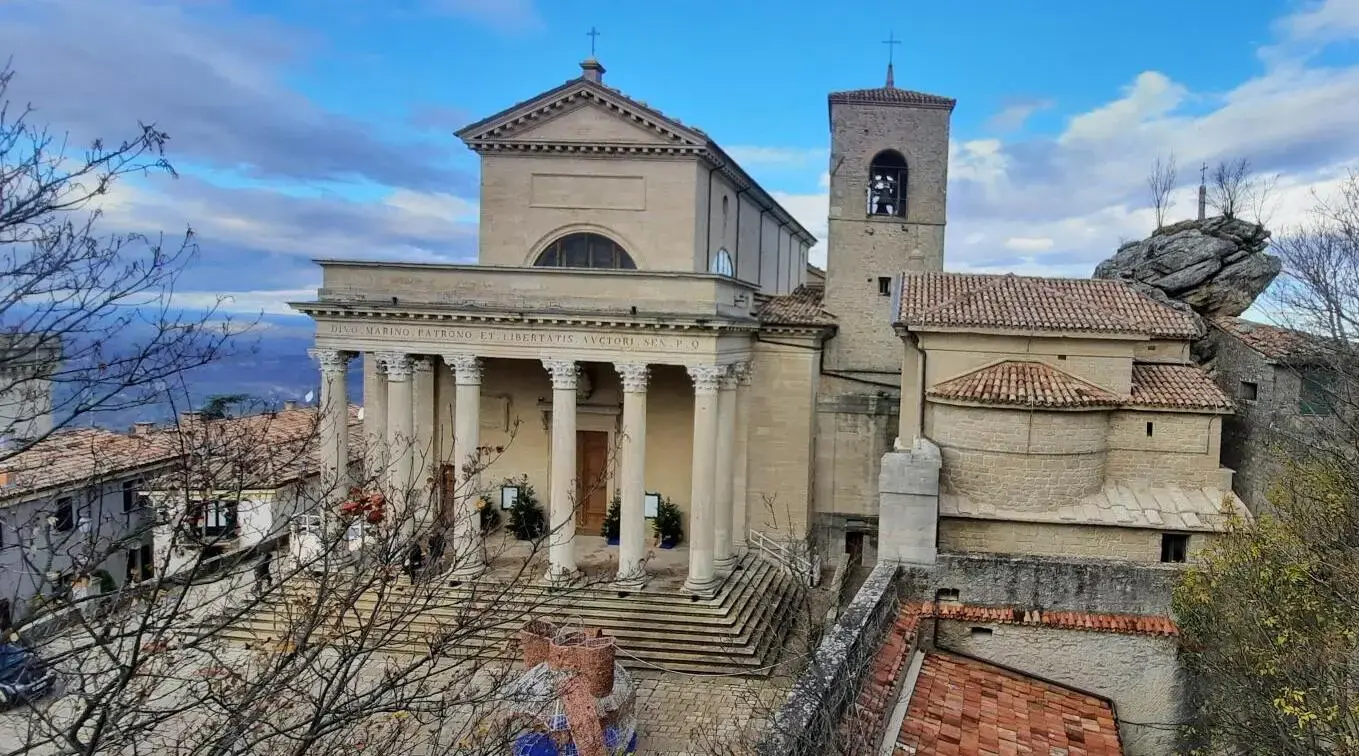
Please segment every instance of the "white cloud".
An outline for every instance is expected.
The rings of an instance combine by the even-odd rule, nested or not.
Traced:
[[[1054,245],[1053,239],[1044,237],[1039,238],[1031,237],[1011,237],[1004,242],[1004,247],[1011,250],[1019,252],[1042,252],[1052,249]]]
[[[292,301],[310,301],[316,299],[317,289],[313,288],[246,291],[225,294],[201,291],[190,291],[176,292],[172,298],[172,306],[191,310],[213,311],[225,315],[297,315],[286,303]]]
[[[1020,129],[1032,115],[1040,111],[1050,108],[1054,105],[1054,100],[1042,98],[1022,98],[1010,101],[988,120],[987,127],[993,131],[1008,132]]]
[[[724,148],[727,153],[745,168],[772,166],[779,167],[801,168],[815,165],[826,166],[829,154],[825,148],[793,148],[739,145]]]

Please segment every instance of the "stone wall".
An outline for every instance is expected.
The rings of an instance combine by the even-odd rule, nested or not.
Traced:
[[[817,401],[815,508],[817,512],[873,517],[878,514],[878,478],[882,455],[889,450],[896,435],[899,400],[884,390],[880,393],[846,393],[857,387],[854,383],[830,377],[822,377],[822,392]]]
[[[947,590],[963,603],[990,606],[1012,606],[1050,610],[1100,612],[1171,616],[1171,587],[1183,568],[1172,565],[1131,563],[1094,559],[940,553],[932,567],[908,567],[915,592],[909,598],[931,601]]]
[[[777,339],[756,341],[752,350],[752,382],[749,388],[747,521],[749,527],[780,539],[805,538],[811,523],[810,511],[815,469],[816,400],[819,380],[820,352],[813,338],[800,345],[792,335]]]
[[[1103,526],[1013,522],[1009,521],[942,518],[939,527],[939,547],[941,551],[1084,557],[1160,563],[1162,532],[1157,530]],[[1190,535],[1188,547],[1190,557],[1205,545],[1212,535],[1196,533]]]
[[[1118,395],[1126,395],[1130,392],[1133,355],[1138,342],[1084,338],[1080,334],[1041,336],[1020,336],[954,333],[923,333],[918,335],[928,355],[925,368],[925,383],[927,387],[959,376],[1000,360],[1011,359],[1037,360],[1105,388]]]
[[[1188,487],[1227,487],[1228,474],[1221,470],[1220,447],[1222,417],[1217,415],[1169,412],[1124,411],[1111,414],[1107,476],[1113,480],[1162,484],[1174,483]]]
[[[840,333],[827,349],[827,368],[895,379],[900,367],[900,343],[891,326],[893,296],[880,294],[879,277],[895,280],[903,270],[941,270],[943,266],[950,112],[946,110],[863,104],[834,104],[830,114],[831,137],[826,306],[840,321]],[[873,157],[887,148],[899,151],[907,161],[906,218],[870,217],[867,211],[868,170]]]
[[[931,402],[926,407],[927,422],[933,430],[931,437],[943,452],[943,490],[990,503],[1004,503],[1006,508],[1048,511],[1099,490],[1105,480],[1106,412],[1041,412],[948,405]]]
[[[1162,756],[1178,752],[1176,727],[1188,721],[1185,674],[1178,662],[1175,637],[1069,630],[1044,627],[939,620],[934,640],[938,648],[957,652],[1112,699],[1126,756]]]
[[[842,715],[857,695],[884,634],[896,618],[900,602],[898,594],[902,587],[901,572],[895,564],[880,561],[840,616],[839,621],[826,632],[808,664],[798,678],[785,703],[774,716],[764,737],[755,750],[761,756],[819,756],[834,737]]]

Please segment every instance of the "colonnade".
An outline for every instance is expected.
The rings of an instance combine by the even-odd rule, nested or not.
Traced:
[[[694,392],[691,487],[687,528],[689,567],[684,589],[699,595],[712,594],[737,561],[736,549],[743,543],[743,512],[732,505],[745,502],[744,474],[736,475],[738,426],[743,426],[750,367],[748,362],[686,365]],[[421,529],[433,523],[435,479],[434,357],[396,352],[374,353],[379,370],[365,373],[364,401],[370,465],[379,470],[395,512],[410,514],[401,520]],[[482,359],[473,353],[451,353],[438,355],[455,377],[453,450],[455,498],[452,522],[453,575],[464,578],[475,577],[486,568],[477,501],[483,494],[479,474],[486,461],[479,458]],[[624,590],[640,589],[646,582],[646,423],[650,364],[622,360],[613,364],[623,384],[617,479],[621,504],[619,559],[616,586]],[[577,386],[581,364],[571,358],[542,358],[552,386],[551,459],[548,503],[549,581],[565,584],[579,577],[574,540],[577,502]],[[321,463],[342,496],[347,478],[339,472],[348,458],[346,374],[353,352],[314,349],[322,374],[320,435]]]

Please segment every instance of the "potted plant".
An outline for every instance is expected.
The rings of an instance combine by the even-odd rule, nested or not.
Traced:
[[[621,497],[616,493],[611,501],[606,513],[601,530],[601,535],[605,537],[609,545],[618,545],[620,541],[621,521]]]
[[[653,528],[660,547],[667,549],[673,548],[683,540],[682,516],[678,507],[666,496],[659,503],[656,516],[653,520]]]
[[[510,527],[517,540],[531,540],[542,537],[545,531],[543,511],[536,497],[536,493],[532,485],[528,483],[526,474],[515,478],[504,481],[504,486],[514,486],[518,488],[518,495],[510,510]]]

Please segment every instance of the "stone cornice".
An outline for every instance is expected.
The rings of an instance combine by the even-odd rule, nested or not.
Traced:
[[[313,318],[326,317],[362,320],[398,321],[424,323],[458,323],[490,325],[577,326],[665,332],[709,332],[713,331],[752,332],[761,328],[756,320],[729,320],[716,318],[685,316],[667,316],[648,320],[624,315],[614,316],[586,313],[556,313],[548,312],[526,313],[495,311],[471,312],[464,310],[404,309],[398,310],[373,306],[361,303],[308,302],[288,304],[294,309]]]

